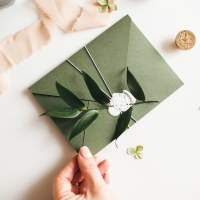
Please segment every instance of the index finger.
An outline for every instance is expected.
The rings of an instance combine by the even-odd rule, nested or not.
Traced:
[[[79,167],[78,165],[77,156],[76,156],[70,160],[67,164],[60,172],[57,176],[57,177],[68,180],[70,182],[71,182],[76,172],[78,171]]]

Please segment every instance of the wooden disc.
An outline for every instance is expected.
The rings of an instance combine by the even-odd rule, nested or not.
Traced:
[[[175,41],[178,48],[182,50],[188,50],[192,48],[194,47],[192,46],[194,46],[196,42],[196,38],[194,34],[191,31],[187,30],[182,30],[184,31],[180,31],[177,35]]]

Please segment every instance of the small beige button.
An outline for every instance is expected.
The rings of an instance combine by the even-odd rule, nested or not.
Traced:
[[[192,46],[194,46],[196,42],[196,38],[194,34],[191,31],[187,30],[182,30],[184,31],[180,31],[177,35],[175,41],[178,48],[182,50],[188,50],[192,48],[194,47]]]

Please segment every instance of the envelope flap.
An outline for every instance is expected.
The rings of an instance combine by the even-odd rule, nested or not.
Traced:
[[[121,20],[114,25],[92,41],[86,46],[91,55],[101,72],[110,88],[112,92],[117,92],[121,91],[126,88],[125,73],[125,68],[127,64],[127,56],[129,43],[130,33],[130,29],[131,21],[129,16],[127,16]],[[56,68],[35,84],[30,87],[31,92],[37,94],[50,95],[54,96],[58,96],[58,94],[55,85],[56,81],[64,85],[81,98],[86,99],[91,99],[91,96],[88,91],[84,82],[83,78],[80,73],[71,66],[68,62],[65,61]],[[88,73],[98,84],[104,91],[108,92],[92,61],[84,47],[68,59],[73,62],[79,69],[84,71]],[[120,77],[121,81],[116,81],[116,77]]]
[[[179,88],[183,83],[170,67],[159,53],[152,45],[148,40],[138,28],[130,19],[131,23],[130,28],[130,37],[127,56],[127,65],[132,74],[134,75],[142,88],[145,94],[147,100],[156,100],[160,103]],[[151,110],[159,104],[157,103],[155,104],[144,104],[140,106],[135,106],[133,110],[134,115],[137,120],[141,119],[145,115]]]

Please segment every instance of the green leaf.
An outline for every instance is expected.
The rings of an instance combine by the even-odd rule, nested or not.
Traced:
[[[76,122],[71,131],[70,138],[71,139],[83,131],[88,127],[95,121],[98,116],[98,110],[90,110],[86,111],[82,117]]]
[[[119,116],[118,121],[116,127],[114,138],[115,139],[117,139],[126,129],[127,128],[131,118],[132,110],[134,108],[130,107],[126,112],[124,112]]]
[[[134,155],[135,153],[135,149],[133,147],[129,147],[128,149],[127,147],[127,153],[130,155]]]
[[[142,153],[140,153],[136,152],[135,157],[137,159],[142,159],[143,157]]]
[[[78,115],[82,112],[78,110],[73,108],[59,108],[61,109],[56,109],[48,111],[42,114],[41,117],[42,115],[46,115],[56,118],[61,118],[65,119],[74,118],[78,116]]]
[[[56,87],[58,92],[60,96],[65,102],[66,103],[73,108],[75,108],[79,110],[82,110],[86,109],[85,104],[75,95],[69,90],[57,82],[56,83]]]
[[[116,11],[117,9],[117,5],[116,5],[112,3],[111,2],[108,6],[111,11]]]
[[[98,3],[103,6],[107,5],[109,3],[107,1],[109,0],[98,0]]]
[[[142,145],[138,145],[136,148],[136,152],[142,151],[143,150],[143,146]]]
[[[134,97],[139,100],[144,101],[145,101],[145,95],[141,87],[138,82],[133,75],[133,73],[132,75],[128,68],[127,67],[127,83],[129,90]]]
[[[102,12],[108,12],[109,10],[109,9],[108,5],[103,5],[99,7],[99,11]]]
[[[91,95],[94,99],[94,100],[103,105],[108,105],[110,103],[110,99],[109,98],[103,90],[101,89],[100,88],[94,80],[86,73],[82,71],[82,74],[84,78],[86,84],[89,90]]]

